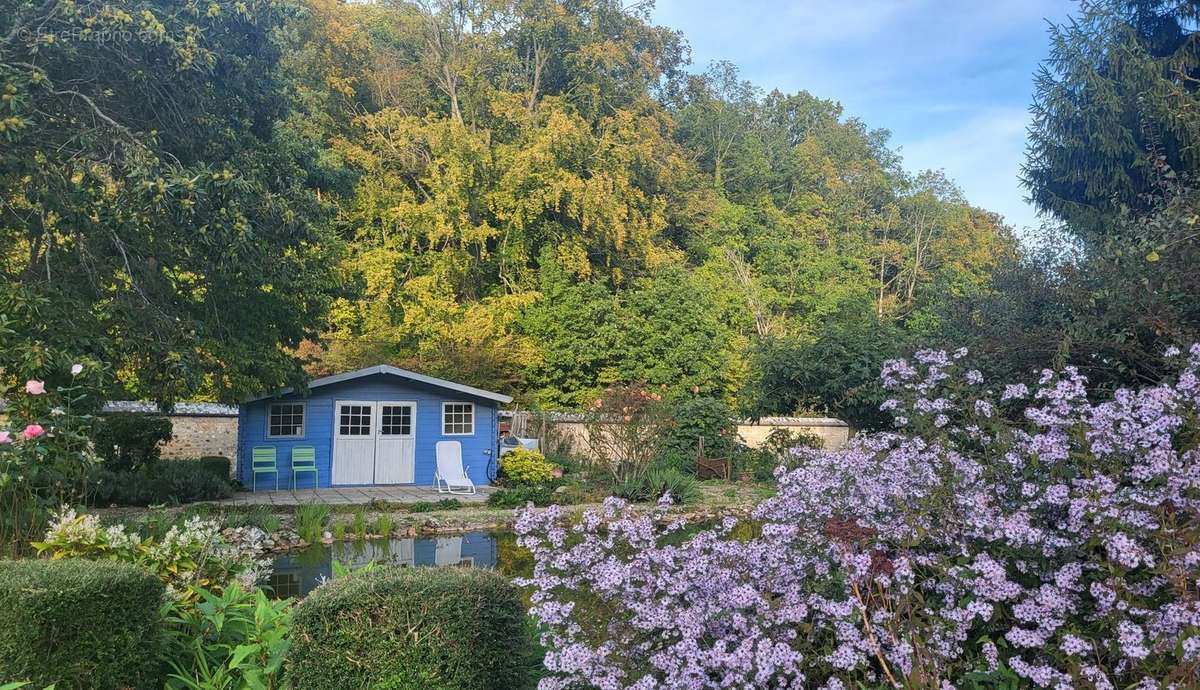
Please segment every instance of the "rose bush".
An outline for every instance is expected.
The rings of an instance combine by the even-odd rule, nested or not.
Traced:
[[[660,393],[638,385],[614,385],[593,401],[584,416],[588,454],[591,466],[609,475],[615,484],[641,479],[661,453],[664,443],[675,425]]]
[[[94,417],[86,412],[94,407],[102,371],[94,379],[86,377],[84,365],[76,363],[70,366],[70,376],[60,375],[63,385],[49,386],[41,379],[30,379],[21,384],[6,386],[0,384],[0,398],[6,401],[7,429],[0,429],[0,553],[17,554],[31,538],[41,532],[51,508],[67,502],[81,501],[85,497],[87,472],[97,461],[89,438]]]
[[[518,516],[519,541],[533,553],[532,612],[544,627],[547,676],[541,689],[588,687],[611,689],[766,687],[781,688],[920,687],[1194,687],[1200,661],[1200,454],[1197,447],[1200,345],[1185,358],[1175,350],[1179,376],[1158,386],[1116,392],[1103,401],[1089,402],[1085,381],[1076,371],[1043,372],[1038,386],[990,385],[981,373],[964,366],[965,352],[919,352],[914,361],[889,361],[881,373],[898,431],[859,436],[839,451],[798,450],[795,469],[777,471],[778,493],[754,510],[762,531],[750,539],[733,538],[734,520],[681,539],[679,523],[663,524],[660,515],[636,515],[616,498],[568,526],[556,508]]]

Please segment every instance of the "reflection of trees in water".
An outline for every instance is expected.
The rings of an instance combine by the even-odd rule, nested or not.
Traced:
[[[533,560],[530,552],[517,544],[516,534],[512,532],[503,532],[495,534],[496,569],[499,573],[513,577],[527,577],[532,575],[533,565]]]

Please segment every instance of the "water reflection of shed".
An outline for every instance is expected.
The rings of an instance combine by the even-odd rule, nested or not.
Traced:
[[[496,544],[493,535],[481,533],[472,533],[463,535],[363,541],[348,541],[330,545],[316,545],[300,552],[280,557],[277,561],[269,582],[277,597],[294,597],[301,596],[316,588],[324,580],[332,577],[334,560],[351,567],[360,567],[372,562],[408,567],[440,566],[494,568],[496,563]]]

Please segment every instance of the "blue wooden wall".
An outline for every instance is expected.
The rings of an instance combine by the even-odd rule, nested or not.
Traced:
[[[250,461],[252,448],[264,446],[276,448],[277,462],[280,468],[279,485],[281,489],[291,487],[290,454],[294,446],[312,446],[316,449],[319,487],[330,487],[334,406],[336,400],[385,401],[416,401],[415,484],[433,486],[436,466],[435,443],[441,440],[452,440],[462,443],[463,462],[471,479],[478,485],[488,484],[488,463],[494,463],[498,436],[496,405],[493,401],[471,397],[457,392],[404,380],[395,376],[379,374],[314,389],[306,396],[295,394],[245,403],[239,407],[238,464],[237,477],[248,489],[251,485]],[[267,411],[271,403],[298,401],[306,404],[304,438],[267,438]],[[473,402],[475,406],[475,434],[470,436],[442,436],[442,402]],[[257,490],[274,489],[274,475],[259,474]],[[313,488],[312,474],[300,474],[296,487]]]

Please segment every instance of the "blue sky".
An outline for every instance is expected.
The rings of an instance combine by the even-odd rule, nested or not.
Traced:
[[[1033,72],[1048,52],[1047,21],[1062,22],[1078,7],[1072,0],[692,0],[656,0],[655,22],[683,31],[692,49],[693,70],[702,71],[711,60],[728,59],[740,67],[744,76],[765,89],[807,90],[817,96],[842,102],[847,114],[862,118],[869,127],[888,129],[909,170],[942,169],[963,189],[970,203],[1000,213],[1018,229],[1039,224],[1034,210],[1026,203],[1017,176],[1024,153]]]

